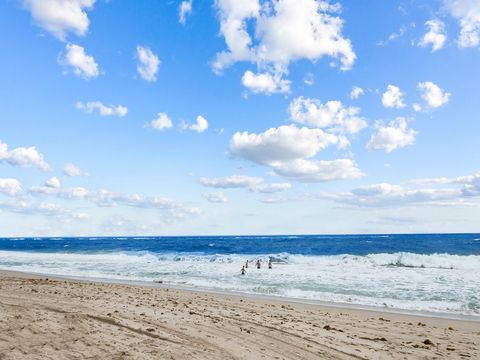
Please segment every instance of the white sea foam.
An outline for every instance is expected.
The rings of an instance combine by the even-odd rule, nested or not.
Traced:
[[[314,256],[294,255],[286,253],[263,255],[217,255],[133,253],[96,253],[90,254],[68,253],[44,253],[0,251],[0,268],[5,269],[47,274],[141,281],[161,280],[164,284],[179,285],[214,290],[232,291],[315,300],[378,306],[410,310],[449,312],[480,316],[480,255],[465,256],[445,254],[424,255],[411,253],[375,254],[363,256],[354,255]],[[251,264],[245,276],[241,276],[239,270],[247,258]],[[256,259],[262,259],[262,269],[258,270],[253,266]],[[272,259],[273,269],[269,270],[266,266],[267,259]]]

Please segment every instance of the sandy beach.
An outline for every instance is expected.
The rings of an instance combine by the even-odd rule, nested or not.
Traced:
[[[480,359],[480,322],[352,309],[293,303],[282,301],[250,298],[232,295],[212,294],[164,288],[153,288],[138,286],[57,279],[11,272],[0,272],[0,359],[249,359]]]

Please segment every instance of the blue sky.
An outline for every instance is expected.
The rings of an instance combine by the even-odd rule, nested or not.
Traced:
[[[0,3],[1,48],[0,69],[0,236],[85,235],[171,235],[317,233],[454,232],[480,231],[479,99],[480,63],[480,3],[475,0],[400,1],[359,2],[354,0],[335,2],[310,0],[180,1],[11,0]]]

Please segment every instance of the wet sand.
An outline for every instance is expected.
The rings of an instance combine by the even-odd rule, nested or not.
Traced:
[[[278,300],[196,292],[176,289],[142,287],[142,286],[57,279],[11,272],[0,272],[0,359],[265,359],[480,359],[480,322],[352,309],[295,303]]]

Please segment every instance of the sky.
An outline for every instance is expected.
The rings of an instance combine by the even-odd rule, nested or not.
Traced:
[[[480,232],[480,0],[329,1],[313,0],[191,0],[187,1],[111,0],[8,0],[0,2],[0,153],[0,236],[79,236],[398,233],[431,232]]]

